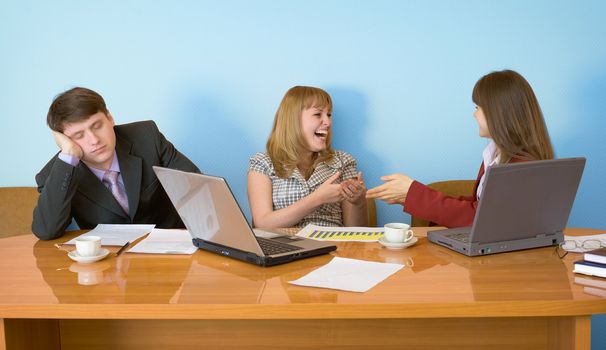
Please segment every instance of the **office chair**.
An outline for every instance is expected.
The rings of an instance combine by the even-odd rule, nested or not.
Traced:
[[[33,210],[37,203],[39,195],[35,187],[0,187],[0,238],[18,235],[28,234],[32,233],[31,229]]]
[[[472,195],[473,188],[476,180],[450,180],[448,181],[443,181],[431,183],[427,185],[428,187],[441,192],[447,195],[455,197],[462,196],[468,196]],[[429,226],[435,226],[435,224],[421,218],[412,216],[411,221],[411,226],[416,227],[420,226],[424,227]]]
[[[368,223],[368,227],[376,227],[377,223],[376,210],[376,204],[374,199],[367,199],[367,207]]]

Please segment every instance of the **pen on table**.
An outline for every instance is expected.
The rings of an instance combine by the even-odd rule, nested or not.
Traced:
[[[116,252],[116,256],[119,256],[125,249],[130,243],[131,242],[127,242]]]

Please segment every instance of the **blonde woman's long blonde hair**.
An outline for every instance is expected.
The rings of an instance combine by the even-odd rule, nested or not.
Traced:
[[[301,117],[303,110],[313,107],[323,108],[328,107],[330,113],[332,110],[332,103],[330,95],[323,90],[315,87],[299,86],[295,86],[287,91],[280,104],[276,113],[273,125],[272,131],[266,145],[268,154],[271,159],[275,169],[276,175],[281,178],[285,178],[289,177],[297,166],[301,158],[301,151],[306,148],[301,129]],[[323,161],[330,161],[334,156],[334,152],[331,147],[332,134],[330,130],[327,137],[327,146],[325,150],[314,154],[314,161],[312,167],[308,170],[309,174],[304,174],[306,177],[311,174],[317,165]]]

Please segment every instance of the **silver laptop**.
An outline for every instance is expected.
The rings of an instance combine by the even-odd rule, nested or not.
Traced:
[[[327,242],[323,242],[265,231],[260,231],[255,235],[224,178],[187,172],[154,166],[153,169],[189,232],[192,236],[194,245],[201,249],[262,266],[270,266],[327,253],[336,250],[336,245]]]
[[[428,232],[428,240],[469,256],[484,255],[547,246],[560,244],[563,240],[565,227],[572,207],[585,165],[585,158],[570,158],[564,159],[534,161],[491,166],[486,170],[484,187],[472,226]]]

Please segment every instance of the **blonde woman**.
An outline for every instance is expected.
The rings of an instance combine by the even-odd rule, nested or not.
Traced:
[[[301,227],[311,223],[324,226],[367,226],[366,189],[361,172],[357,172],[355,159],[349,154],[331,149],[332,103],[330,96],[324,90],[314,87],[296,86],[287,91],[276,113],[271,134],[267,142],[267,151],[251,156],[247,180],[248,188],[248,197],[253,219],[253,224],[257,227],[271,228],[284,227]]]

